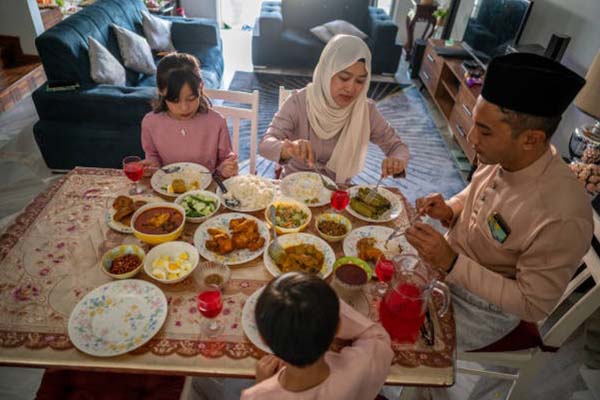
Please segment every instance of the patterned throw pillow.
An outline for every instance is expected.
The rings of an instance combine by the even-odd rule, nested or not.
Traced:
[[[358,28],[349,22],[342,20],[334,20],[310,29],[310,31],[322,41],[326,43],[332,38],[336,35],[340,34],[344,34],[356,36],[364,40],[368,38],[368,35],[363,32]]]
[[[154,16],[146,11],[142,11],[142,23],[144,34],[152,50],[170,52],[175,51],[171,37],[171,30],[172,22],[165,19]]]
[[[125,69],[115,57],[100,43],[92,37],[88,37],[91,77],[94,82],[101,84],[106,84],[124,86],[126,82],[126,73]]]
[[[134,71],[149,75],[152,75],[156,73],[156,67],[153,59],[151,50],[149,45],[145,38],[135,33],[114,24],[111,25],[114,30],[117,37],[120,53],[126,67]]]

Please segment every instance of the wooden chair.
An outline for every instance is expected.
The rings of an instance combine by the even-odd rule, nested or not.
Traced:
[[[458,354],[458,359],[482,364],[509,367],[519,370],[516,374],[505,373],[458,367],[458,372],[474,375],[486,376],[501,379],[512,380],[513,382],[506,398],[511,400],[528,399],[527,391],[537,373],[549,363],[553,354],[600,305],[600,258],[591,247],[583,259],[585,268],[572,279],[554,311],[572,294],[574,290],[591,277],[595,284],[553,324],[549,328],[542,338],[543,346],[517,351],[493,352],[462,352]],[[600,217],[594,211],[594,236],[600,240]],[[546,320],[538,321],[538,328],[545,324]]]
[[[295,90],[289,89],[285,89],[285,87],[283,86],[279,86],[278,108],[278,110],[282,108],[283,103],[287,100],[288,96],[289,98],[294,91]]]
[[[223,90],[209,89],[205,89],[205,94],[212,100],[221,100],[233,103],[250,105],[250,108],[245,108],[219,104],[213,106],[214,110],[222,114],[227,120],[233,119],[233,151],[239,154],[240,121],[243,119],[250,120],[251,124],[250,137],[250,154],[249,171],[252,175],[256,173],[257,142],[258,128],[259,91],[255,90],[251,93]]]

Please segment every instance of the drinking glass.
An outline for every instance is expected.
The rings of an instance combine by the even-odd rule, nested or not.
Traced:
[[[378,259],[375,266],[375,273],[378,279],[378,281],[374,287],[374,293],[383,296],[387,290],[388,286],[388,283],[392,280],[394,272],[394,262],[388,259],[382,254]]]
[[[144,167],[141,161],[142,161],[140,157],[136,156],[129,156],[124,158],[122,162],[123,166],[123,170],[128,179],[133,182],[133,187],[129,193],[131,195],[140,194],[144,192],[142,188],[140,187],[138,182],[142,179],[144,171]]]
[[[350,197],[348,191],[343,189],[341,187],[337,190],[332,192],[331,199],[331,206],[336,212],[340,212],[344,210],[348,205],[350,201]]]
[[[215,318],[221,313],[223,307],[223,303],[220,288],[216,285],[210,285],[207,289],[203,291],[198,295],[197,302],[197,307],[199,311],[205,318],[200,324],[201,330],[206,336],[215,336],[219,334],[223,331],[223,324]]]

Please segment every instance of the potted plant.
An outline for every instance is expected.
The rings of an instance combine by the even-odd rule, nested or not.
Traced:
[[[436,18],[436,25],[439,26],[443,26],[445,22],[445,20],[448,14],[448,9],[443,7],[438,7],[433,13],[432,15]]]

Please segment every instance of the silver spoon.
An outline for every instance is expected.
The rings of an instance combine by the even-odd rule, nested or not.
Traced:
[[[234,208],[239,208],[241,204],[240,200],[234,197],[232,193],[230,198],[224,196],[228,191],[228,190],[219,176],[215,174],[213,174],[213,178],[219,187],[223,195],[223,197],[224,201],[227,206],[227,207]]]

